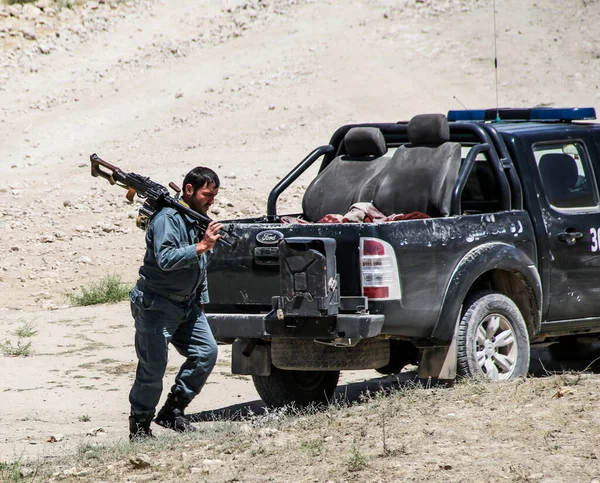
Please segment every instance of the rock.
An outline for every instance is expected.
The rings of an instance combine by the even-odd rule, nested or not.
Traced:
[[[259,435],[263,437],[269,437],[274,435],[279,432],[277,429],[273,428],[264,428],[259,431]]]
[[[22,13],[25,18],[30,19],[36,19],[42,14],[41,10],[37,7],[29,3],[23,6]]]
[[[46,55],[50,53],[50,48],[45,44],[39,44],[38,47],[39,52],[42,54]]]
[[[223,466],[223,461],[221,460],[216,459],[212,460],[208,459],[206,459],[202,461],[202,465],[201,472],[205,474],[208,474],[215,469]]]
[[[23,6],[22,5],[17,3],[18,4],[10,5],[8,8],[9,15],[18,18],[21,16]]]
[[[130,464],[135,468],[146,468],[150,467],[152,463],[150,458],[148,455],[139,453],[130,457],[129,460]]]
[[[42,10],[44,10],[50,7],[50,1],[52,0],[38,0],[35,4],[36,7]]]
[[[73,467],[63,471],[62,474],[64,476],[84,476],[88,474],[90,472],[87,470],[79,470],[75,467]]]
[[[26,467],[20,467],[19,472],[20,472],[20,476],[25,479],[25,478],[29,478],[33,476],[35,471],[34,470],[34,469]]]
[[[87,436],[97,436],[103,434],[105,435],[106,433],[103,427],[97,427],[89,430],[86,433]]]
[[[30,40],[35,40],[37,37],[36,31],[34,27],[32,27],[26,26],[21,29],[22,34],[25,39]]]

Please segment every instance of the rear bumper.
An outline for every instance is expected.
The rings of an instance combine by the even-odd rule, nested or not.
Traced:
[[[213,334],[218,341],[230,341],[236,338],[252,339],[270,339],[274,337],[295,337],[299,338],[331,340],[342,339],[364,339],[374,337],[380,334],[385,320],[385,315],[357,314],[340,314],[335,316],[316,318],[304,317],[277,319],[273,313],[267,314],[206,314]]]

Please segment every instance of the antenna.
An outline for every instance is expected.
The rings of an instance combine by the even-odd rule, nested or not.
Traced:
[[[496,105],[496,121],[500,122],[499,109],[498,80],[498,68],[497,45],[497,40],[496,17],[496,0],[493,0],[493,10],[494,32],[494,56],[495,78]]]
[[[468,109],[466,105],[462,103],[460,99],[455,95],[453,95],[453,99],[457,101],[464,109]]]

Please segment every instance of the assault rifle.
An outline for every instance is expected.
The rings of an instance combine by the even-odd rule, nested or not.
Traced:
[[[171,207],[193,219],[200,231],[204,233],[212,219],[184,205],[176,198],[172,196],[167,188],[141,175],[134,173],[126,173],[119,168],[101,159],[95,153],[90,156],[91,166],[91,173],[93,177],[101,177],[108,180],[110,184],[122,187],[128,190],[126,197],[132,203],[135,195],[145,200],[139,211],[139,215],[136,223],[139,228],[146,229],[153,216],[163,207]],[[234,225],[230,224],[219,232],[221,237],[217,240],[234,249],[238,237],[233,232]],[[181,191],[173,182],[168,185],[176,192]],[[234,237],[233,241],[226,239]]]

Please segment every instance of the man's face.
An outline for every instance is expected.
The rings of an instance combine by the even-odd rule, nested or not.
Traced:
[[[215,198],[218,193],[218,188],[216,188],[214,184],[206,184],[202,187],[198,189],[195,193],[191,184],[187,184],[184,188],[184,194],[183,199],[192,209],[202,214],[206,215],[210,207],[214,202]]]

